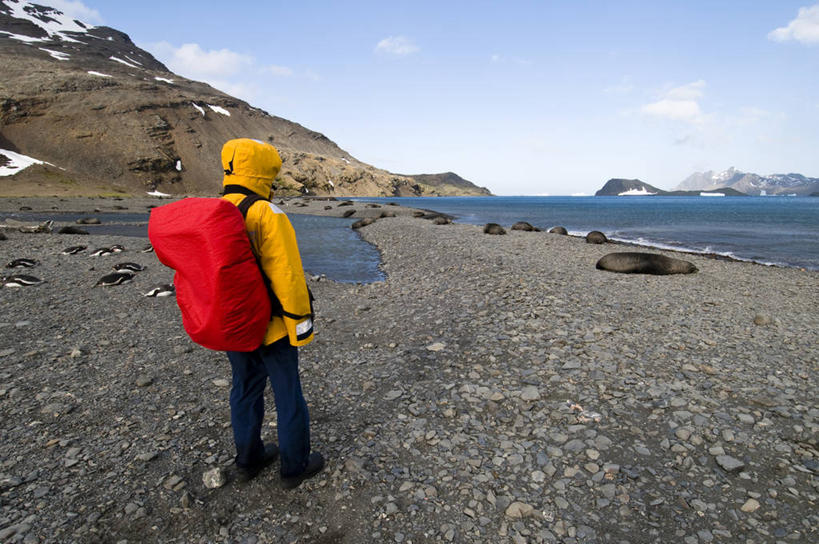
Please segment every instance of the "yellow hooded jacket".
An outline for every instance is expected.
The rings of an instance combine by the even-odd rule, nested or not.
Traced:
[[[302,316],[311,314],[310,301],[294,230],[286,215],[271,202],[254,202],[247,213],[245,223],[252,247],[272,285],[273,290],[286,313]],[[272,184],[278,174],[282,164],[277,150],[271,145],[254,140],[244,138],[231,140],[224,144],[221,155],[222,164],[225,172],[223,183],[227,193],[222,197],[237,206],[247,195],[231,192],[230,186],[240,186],[266,199],[272,197]],[[269,323],[264,342],[268,345],[287,336],[292,346],[301,346],[313,340],[313,323],[310,317],[297,320],[284,316],[274,316]]]

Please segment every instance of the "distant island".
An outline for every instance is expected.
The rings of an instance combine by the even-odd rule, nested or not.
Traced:
[[[615,178],[608,180],[594,196],[815,196],[819,194],[819,178],[811,178],[798,173],[761,175],[739,171],[732,167],[727,170],[716,173],[712,171],[694,173],[677,185],[674,190],[668,191],[660,189],[638,179]]]
[[[748,196],[747,194],[728,187],[719,188],[709,191],[702,191],[698,190],[686,191],[677,190],[673,191],[667,191],[657,188],[638,179],[625,179],[615,178],[607,181],[605,185],[595,193],[595,196],[709,196]]]

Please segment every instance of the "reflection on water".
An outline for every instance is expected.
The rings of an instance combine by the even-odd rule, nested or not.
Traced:
[[[384,275],[380,268],[380,254],[374,246],[364,241],[350,226],[354,220],[341,218],[291,214],[289,218],[295,230],[305,272],[315,275],[324,275],[331,280],[348,283],[370,283],[384,280]],[[37,213],[15,212],[11,213],[0,213],[0,221],[10,218],[28,222],[40,222],[53,219],[58,224],[70,224],[84,229],[93,235],[109,235],[147,238],[149,213],[89,213],[85,214],[67,213]],[[101,221],[101,225],[76,225],[76,219],[95,217]]]

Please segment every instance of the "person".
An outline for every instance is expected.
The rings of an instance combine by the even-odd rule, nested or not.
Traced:
[[[257,195],[267,200],[254,202],[247,211],[245,224],[253,250],[264,274],[269,278],[273,293],[280,303],[283,315],[272,315],[262,346],[251,352],[227,351],[232,370],[232,387],[230,395],[231,420],[237,454],[235,460],[240,480],[251,480],[280,456],[281,462],[280,474],[283,487],[293,489],[325,467],[321,453],[311,452],[308,408],[303,396],[298,369],[298,347],[313,341],[313,327],[310,295],[306,283],[294,230],[286,215],[268,199],[272,197],[272,185],[281,167],[281,159],[274,146],[251,139],[241,138],[227,141],[222,148],[221,157],[224,170],[223,198],[238,206],[248,195]],[[277,414],[277,434],[279,445],[264,445],[260,434],[264,415],[264,392],[268,378],[272,386]]]

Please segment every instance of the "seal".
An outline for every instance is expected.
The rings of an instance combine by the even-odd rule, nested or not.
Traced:
[[[608,242],[607,237],[602,232],[598,231],[592,231],[587,234],[585,238],[587,243],[598,244],[602,244]]]
[[[90,233],[86,230],[78,227],[70,226],[65,226],[58,229],[58,234],[68,234],[87,235]]]
[[[371,217],[367,217],[354,222],[351,226],[352,229],[358,229],[369,225],[375,222],[377,218]]]
[[[539,228],[535,227],[529,223],[524,221],[519,221],[514,224],[511,228],[511,230],[517,230],[529,232],[540,232]]]
[[[432,223],[436,225],[448,225],[452,223],[452,220],[448,217],[441,215],[440,215],[432,219]]]
[[[505,235],[506,233],[502,226],[496,223],[487,223],[484,227],[483,231],[485,234],[500,235]]]
[[[566,228],[561,226],[556,226],[552,228],[547,232],[554,234],[565,235],[569,234]]]
[[[132,272],[116,272],[103,276],[94,286],[111,286],[124,284],[129,282],[133,279],[134,275]]]
[[[619,252],[607,254],[596,262],[596,269],[622,273],[635,273],[659,275],[687,274],[699,271],[692,263],[658,254],[634,252]]]

